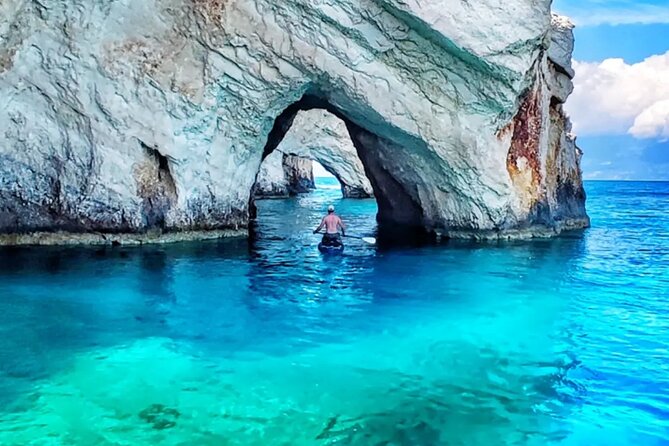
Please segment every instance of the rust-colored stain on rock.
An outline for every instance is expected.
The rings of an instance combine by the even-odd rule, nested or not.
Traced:
[[[155,74],[159,69],[161,64],[165,58],[164,50],[152,47],[148,42],[138,39],[131,39],[121,42],[117,42],[106,46],[106,51],[105,64],[107,69],[117,74],[125,74],[122,65],[122,60],[137,68],[142,73],[151,76]]]
[[[556,104],[551,104],[549,109],[550,123],[548,145],[548,150],[546,155],[545,166],[547,172],[555,173],[552,175],[548,175],[546,179],[547,190],[552,191],[556,190],[556,182],[559,182],[561,174],[561,155],[563,148],[563,135],[566,123],[564,115]]]
[[[509,133],[513,132],[514,122],[512,121],[505,126],[497,131],[496,135],[499,140],[501,140],[505,138],[505,137],[509,135]]]
[[[4,51],[0,51],[0,74],[5,72],[12,68],[14,61],[14,57],[16,53],[16,48],[11,48]]]
[[[513,133],[511,144],[507,157],[507,169],[513,181],[518,176],[529,169],[531,173],[533,186],[538,186],[541,181],[541,175],[539,151],[542,124],[542,117],[539,91],[535,88],[526,95],[518,112],[512,121]]]
[[[207,18],[216,22],[220,22],[222,18],[224,11],[226,7],[230,2],[230,0],[193,0],[193,3],[196,10],[201,13]]]

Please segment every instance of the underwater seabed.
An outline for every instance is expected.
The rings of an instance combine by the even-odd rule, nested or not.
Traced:
[[[443,322],[435,319],[415,327],[407,326],[368,336],[353,343],[324,345],[284,355],[266,355],[249,351],[218,358],[189,344],[162,338],[139,339],[128,344],[84,351],[76,355],[68,369],[38,383],[30,394],[21,400],[22,411],[3,415],[0,430],[0,445],[42,444],[47,438],[60,444],[139,445],[203,445],[422,444],[492,444],[501,436],[514,443],[535,439],[539,443],[565,435],[553,416],[568,409],[555,396],[578,401],[580,390],[563,375],[574,364],[567,358],[552,364],[537,364],[532,376],[522,373],[528,364],[545,356],[546,338],[529,341],[538,350],[535,358],[496,351],[494,345],[482,348],[471,331],[472,342],[464,340],[461,331],[452,339],[433,340]],[[513,350],[525,341],[514,335],[503,342]],[[529,322],[524,315],[510,326]]]

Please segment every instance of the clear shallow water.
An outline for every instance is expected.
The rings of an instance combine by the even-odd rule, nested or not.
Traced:
[[[593,229],[553,240],[477,245],[457,243],[425,248],[382,251],[350,239],[343,257],[322,257],[316,250],[318,237],[311,234],[324,207],[333,200],[355,234],[374,232],[374,201],[341,200],[335,187],[295,199],[260,202],[257,242],[229,241],[118,249],[6,249],[0,251],[0,445],[428,445],[551,444],[584,445],[669,445],[669,183],[611,183],[587,183]]]

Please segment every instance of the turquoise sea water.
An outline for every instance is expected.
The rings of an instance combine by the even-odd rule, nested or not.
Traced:
[[[324,257],[316,251],[318,237],[310,234],[325,206],[333,201],[355,234],[374,233],[374,200],[343,200],[331,181],[325,188],[296,199],[259,202],[258,239],[252,243],[240,240],[134,248],[0,249],[0,445],[584,445],[669,445],[669,183],[587,183],[592,229],[551,240],[486,244],[451,243],[432,247],[380,250],[351,239],[342,257]]]

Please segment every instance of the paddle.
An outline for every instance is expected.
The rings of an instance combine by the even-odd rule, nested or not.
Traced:
[[[372,237],[365,237],[350,235],[347,234],[343,236],[345,237],[363,240],[365,242],[369,244],[375,245],[376,243],[376,238]]]

